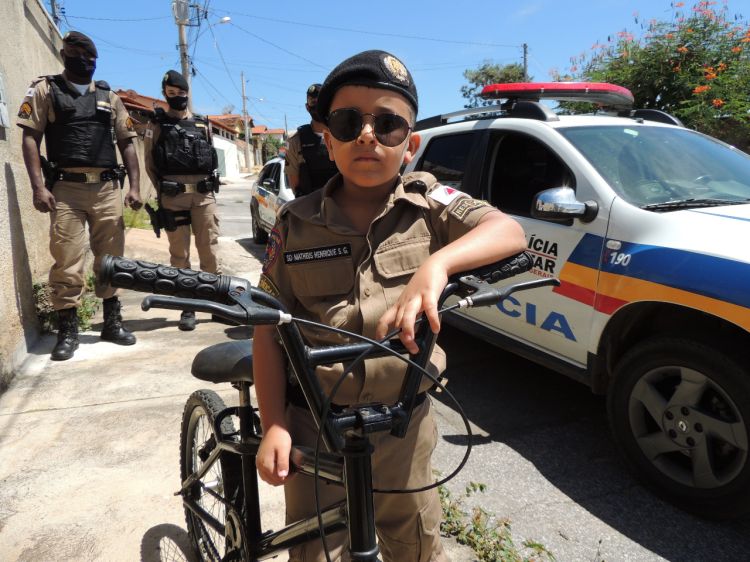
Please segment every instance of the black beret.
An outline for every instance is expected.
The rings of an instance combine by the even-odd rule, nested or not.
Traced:
[[[90,55],[98,59],[98,53],[94,43],[90,38],[82,33],[75,31],[68,31],[62,39],[64,45],[76,46],[82,48]]]
[[[176,87],[186,91],[190,89],[187,81],[182,74],[178,72],[173,70],[168,70],[164,75],[162,81],[162,90],[164,90],[166,85]]]
[[[328,115],[332,101],[337,90],[346,85],[354,85],[388,89],[397,92],[405,97],[413,107],[416,113],[418,109],[418,99],[416,87],[412,77],[405,65],[397,58],[388,52],[377,50],[371,50],[362,52],[347,59],[334,68],[326,79],[319,93],[317,103],[317,111],[324,119]]]
[[[320,90],[322,86],[320,83],[314,83],[309,86],[306,93],[307,97],[317,98],[319,94]]]

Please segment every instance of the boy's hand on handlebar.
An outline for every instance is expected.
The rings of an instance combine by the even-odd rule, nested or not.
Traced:
[[[292,442],[290,434],[286,429],[275,425],[270,428],[263,437],[256,458],[256,466],[259,474],[262,480],[274,486],[283,485],[290,477],[289,462]]]
[[[433,332],[438,333],[440,329],[440,322],[437,306],[440,295],[448,280],[447,270],[437,260],[430,258],[416,271],[395,304],[387,310],[379,320],[376,330],[376,338],[381,339],[386,336],[390,328],[400,328],[399,338],[408,351],[413,354],[418,353],[418,347],[414,339],[416,319],[420,313],[424,312]]]

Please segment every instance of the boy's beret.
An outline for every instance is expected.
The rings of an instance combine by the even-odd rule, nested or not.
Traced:
[[[94,43],[89,37],[82,33],[75,31],[69,31],[62,39],[64,45],[76,46],[83,48],[86,53],[95,58],[98,58],[98,53]]]
[[[318,95],[317,106],[318,113],[325,119],[328,115],[332,101],[337,90],[346,85],[353,85],[389,89],[402,95],[410,102],[416,113],[418,109],[418,99],[416,87],[410,73],[403,63],[393,55],[387,52],[379,50],[368,50],[348,58],[333,69],[326,79]]]
[[[179,88],[185,91],[189,91],[189,86],[187,81],[182,74],[178,72],[173,70],[168,70],[164,75],[162,81],[162,91],[165,87],[167,85]]]

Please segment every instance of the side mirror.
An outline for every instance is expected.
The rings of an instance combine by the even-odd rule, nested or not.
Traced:
[[[576,199],[575,191],[568,187],[560,187],[545,190],[536,194],[533,199],[531,211],[531,216],[539,219],[564,222],[577,218],[584,222],[591,222],[598,214],[598,204],[594,201],[581,202]]]

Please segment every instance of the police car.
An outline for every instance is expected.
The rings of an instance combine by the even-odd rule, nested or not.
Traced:
[[[454,314],[445,320],[479,337],[585,383],[596,393],[607,394],[608,415],[614,438],[632,469],[655,491],[686,510],[713,518],[736,517],[750,512],[750,157],[737,149],[682,126],[676,118],[656,110],[633,110],[631,92],[616,85],[573,83],[487,85],[483,96],[502,100],[497,104],[434,117],[416,123],[423,142],[407,170],[431,171],[442,183],[486,200],[517,219],[524,227],[535,265],[528,278],[555,276],[562,282],[557,289],[516,295],[494,308],[479,308]],[[598,110],[590,115],[567,116],[554,113],[545,99],[594,102]]]
[[[252,187],[250,205],[254,241],[259,244],[265,244],[269,234],[275,224],[277,211],[284,203],[295,198],[285,172],[285,161],[283,157],[276,157],[269,160],[261,170]]]

